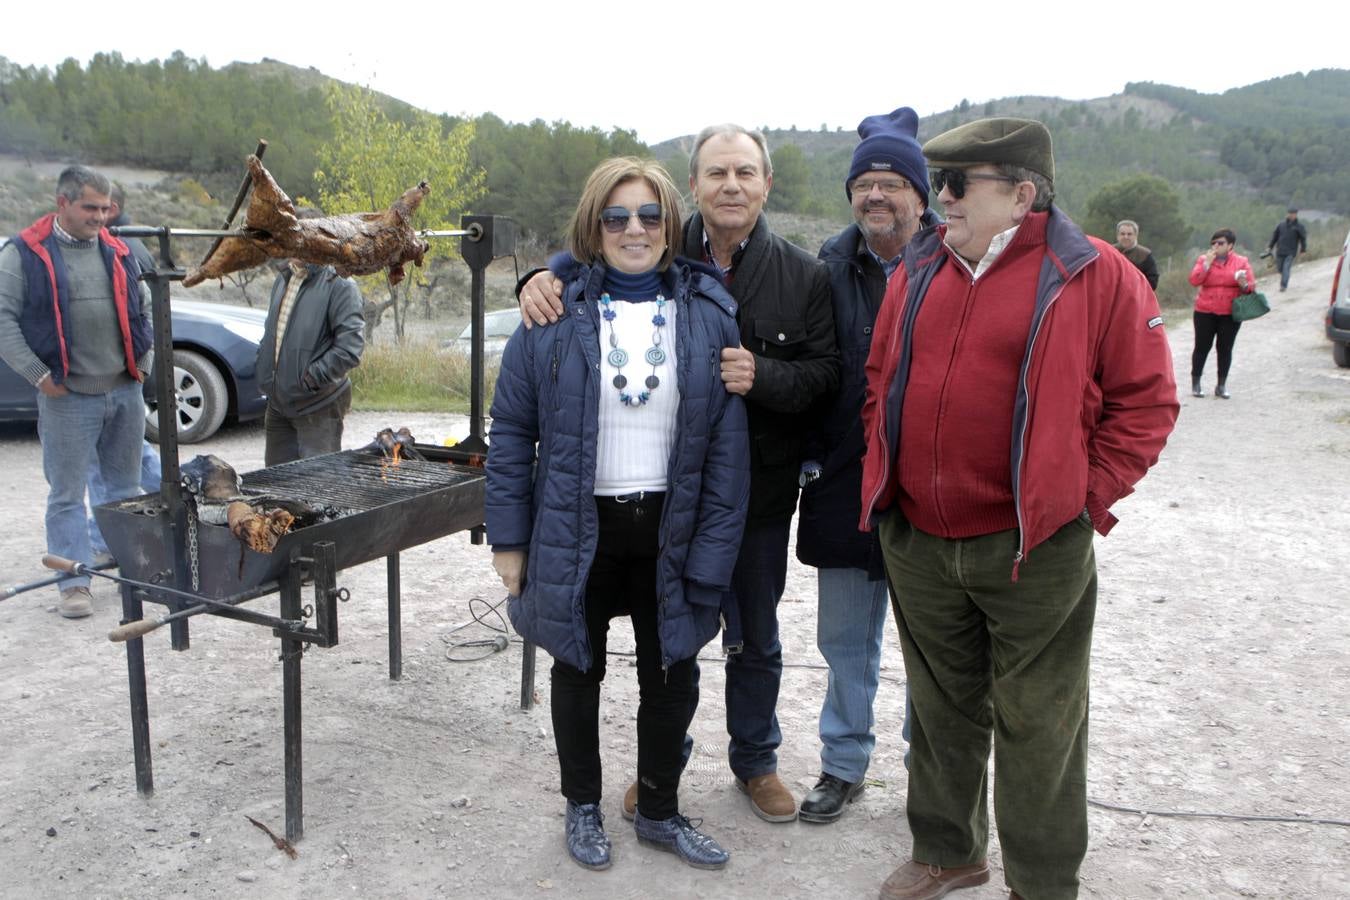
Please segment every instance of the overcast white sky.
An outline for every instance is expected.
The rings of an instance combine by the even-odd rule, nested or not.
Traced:
[[[503,0],[381,3],[340,0],[302,12],[291,5],[144,1],[112,11],[106,3],[66,0],[58,19],[46,14],[10,15],[0,36],[0,55],[20,64],[54,67],[68,57],[86,64],[95,53],[117,51],[129,60],[165,59],[177,49],[214,67],[269,57],[374,88],[431,111],[475,115],[490,111],[510,122],[566,120],[577,126],[632,128],[648,144],[695,132],[705,125],[729,120],[749,126],[853,129],[862,117],[909,104],[925,117],[960,104],[1020,95],[1089,99],[1119,93],[1129,81],[1156,81],[1212,94],[1289,73],[1350,66],[1342,21],[1305,9],[1289,18],[1268,3],[1171,1],[1112,4],[1059,0],[1025,3],[862,3],[851,0],[756,3],[692,1],[637,4]]]

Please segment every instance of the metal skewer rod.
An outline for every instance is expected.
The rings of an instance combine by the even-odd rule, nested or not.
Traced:
[[[158,618],[146,618],[118,626],[108,635],[111,641],[118,642],[141,636],[169,622],[205,611],[220,610],[239,615],[245,611],[239,609],[236,604],[210,598],[167,587],[111,575],[82,563],[46,553],[42,558],[43,565],[48,568],[80,576],[96,575],[109,580],[145,591],[185,599],[195,605]],[[303,625],[303,619],[278,618],[258,615],[256,620],[270,624],[295,628]],[[274,582],[259,586],[238,599],[241,601],[276,589]]]
[[[248,238],[255,236],[242,229],[206,229],[129,225],[127,226],[113,226],[108,229],[114,236],[143,238],[167,236],[176,237]],[[428,229],[415,232],[416,236],[426,238],[461,237],[475,237],[482,232],[475,229],[433,230]]]
[[[246,172],[230,209],[223,224],[224,230],[232,227],[234,219],[243,203],[252,185],[251,174]],[[204,266],[218,248],[222,239],[218,237],[204,255],[200,264]],[[259,139],[254,155],[260,159],[264,155],[269,143],[264,139]]]
[[[139,238],[169,236],[190,237],[246,237],[245,231],[239,230],[180,228],[166,226],[113,226],[108,229],[114,236]]]
[[[481,229],[473,228],[468,229],[436,230],[429,229],[416,231],[416,236],[421,237],[439,238],[442,237],[465,237],[465,236],[477,238],[481,233]]]

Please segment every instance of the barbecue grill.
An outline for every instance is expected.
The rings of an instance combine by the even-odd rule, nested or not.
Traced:
[[[236,232],[133,227],[111,229],[120,236],[158,239],[160,253],[155,271],[144,274],[152,298],[162,479],[160,493],[103,504],[93,511],[120,569],[124,632],[132,636],[126,640],[133,746],[138,791],[144,796],[154,793],[142,633],[168,623],[172,649],[189,649],[188,619],[197,614],[208,613],[268,627],[281,642],[285,759],[286,838],[297,842],[303,835],[300,663],[307,644],[330,648],[338,643],[338,604],[349,597],[335,582],[339,570],[383,557],[387,559],[390,678],[401,677],[400,551],[458,531],[471,530],[474,542],[481,544],[485,480],[483,324],[486,267],[496,258],[514,254],[515,226],[510,220],[489,216],[464,216],[461,231],[419,232],[426,237],[461,236],[461,254],[471,270],[471,311],[473,327],[470,437],[453,448],[413,444],[420,458],[385,459],[379,451],[349,450],[257,470],[241,477],[245,496],[299,502],[319,513],[281,537],[272,553],[258,553],[233,536],[228,527],[199,521],[194,503],[185,499],[178,457],[175,396],[172,385],[172,342],[169,285],[186,275],[171,259],[171,236],[230,236]],[[271,593],[279,593],[279,616],[243,605]],[[143,600],[165,605],[169,612],[157,622],[145,622]],[[526,649],[521,695],[533,681],[533,647]],[[303,603],[304,589],[312,583],[313,603]]]
[[[342,569],[384,557],[448,534],[482,525],[485,480],[481,468],[470,467],[468,454],[430,445],[413,445],[426,460],[403,458],[393,465],[378,452],[350,450],[299,460],[247,473],[242,478],[245,496],[267,497],[270,501],[290,500],[322,512],[324,520],[285,533],[271,553],[260,553],[241,543],[226,526],[198,522],[189,526],[189,565],[193,580],[191,591],[218,600],[282,578],[288,568],[309,555],[308,550],[316,542],[332,541],[336,548],[336,567]],[[97,507],[95,516],[124,577],[152,583],[169,582],[175,565],[173,549],[160,540],[169,512],[161,495],[144,495]]]

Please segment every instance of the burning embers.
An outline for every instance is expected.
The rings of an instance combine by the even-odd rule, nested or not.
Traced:
[[[385,428],[378,432],[371,443],[361,448],[358,452],[372,453],[378,451],[382,456],[381,477],[387,484],[390,471],[398,467],[402,459],[426,460],[421,452],[416,449],[415,440],[409,429],[405,426],[396,431],[390,428]]]
[[[329,507],[316,507],[297,499],[266,494],[246,493],[236,472],[228,463],[212,455],[198,456],[182,467],[182,483],[187,501],[191,504],[198,525],[227,526],[233,536],[246,546],[260,553],[271,553],[282,536],[291,530],[340,516],[342,512]]]
[[[184,493],[199,525],[228,527],[231,534],[245,546],[259,553],[272,553],[281,538],[289,532],[342,517],[400,498],[408,491],[416,492],[441,485],[440,477],[431,477],[419,466],[430,465],[407,427],[381,429],[370,443],[360,449],[283,464],[249,475],[254,488],[245,488],[233,467],[216,456],[199,456],[182,467]],[[275,473],[274,477],[260,478],[263,473]],[[404,462],[417,461],[412,470]]]

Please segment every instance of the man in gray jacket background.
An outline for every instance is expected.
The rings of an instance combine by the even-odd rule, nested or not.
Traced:
[[[344,416],[350,408],[352,387],[348,373],[359,364],[364,345],[362,297],[353,279],[339,277],[333,267],[308,264],[294,259],[290,260],[273,285],[264,335],[258,351],[257,378],[269,401],[265,414],[265,464],[269,466],[340,450]],[[300,210],[299,218],[317,218],[317,210]]]

